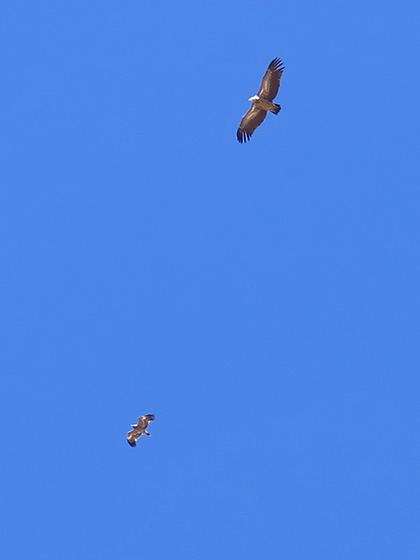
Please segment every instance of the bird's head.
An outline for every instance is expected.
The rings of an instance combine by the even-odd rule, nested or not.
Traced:
[[[254,101],[259,100],[259,96],[257,95],[255,95],[251,97],[250,96],[249,101]]]

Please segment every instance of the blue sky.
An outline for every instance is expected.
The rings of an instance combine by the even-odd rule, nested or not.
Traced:
[[[0,233],[1,237],[1,325],[2,521],[0,528],[2,558],[21,560],[269,560],[418,560],[420,554],[419,267],[420,9],[418,2],[249,1],[242,2],[44,1],[36,3],[18,0],[3,7],[0,40],[2,48]],[[236,129],[271,59],[281,57],[286,67],[277,101],[283,106],[279,116],[269,115],[246,146],[236,142]],[[134,450],[127,445],[125,434],[140,414],[156,413],[149,438],[142,438]]]

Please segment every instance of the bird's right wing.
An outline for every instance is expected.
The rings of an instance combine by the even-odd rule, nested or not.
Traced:
[[[137,430],[133,430],[127,433],[127,440],[130,446],[134,447],[135,445],[136,447],[136,442],[139,436],[138,432],[135,431]]]
[[[267,111],[257,108],[253,102],[251,109],[246,113],[242,119],[237,132],[237,138],[240,143],[243,143],[250,140],[253,133],[258,126],[263,122],[267,115]]]

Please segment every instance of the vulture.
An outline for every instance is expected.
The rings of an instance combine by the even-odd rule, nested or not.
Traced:
[[[284,66],[282,62],[279,58],[275,58],[271,62],[262,80],[261,86],[258,94],[248,100],[253,102],[250,110],[244,115],[237,131],[237,138],[240,144],[250,140],[252,135],[255,130],[265,119],[268,111],[278,114],[281,109],[280,104],[272,103],[278,92],[282,75],[283,74]]]
[[[139,418],[137,425],[132,425],[133,430],[129,431],[127,435],[127,440],[130,446],[135,447],[137,440],[141,435],[145,434],[149,436],[151,435],[147,430],[149,423],[155,419],[155,415],[149,414]]]

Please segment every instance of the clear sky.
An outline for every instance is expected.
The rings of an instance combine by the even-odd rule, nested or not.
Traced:
[[[1,277],[1,559],[14,560],[416,560],[420,559],[420,348],[420,192],[420,4],[415,1],[253,1],[15,0],[3,5],[1,21],[1,186],[0,193]],[[238,144],[235,131],[271,59],[281,57],[286,68],[278,97],[282,112],[269,116],[247,145]],[[140,414],[155,413],[150,438],[141,437],[136,448],[129,448],[125,435]]]

